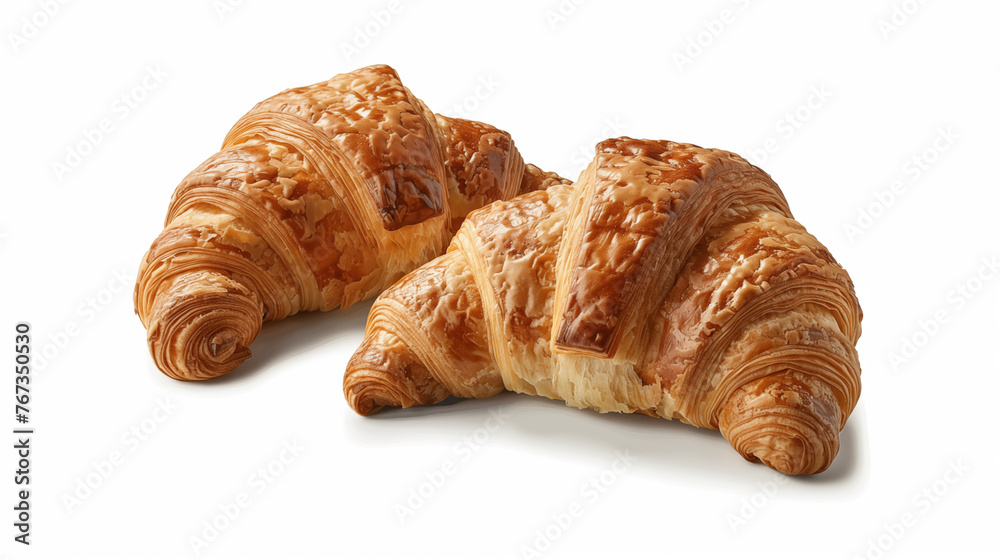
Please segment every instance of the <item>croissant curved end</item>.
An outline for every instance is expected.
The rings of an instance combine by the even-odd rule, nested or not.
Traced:
[[[798,381],[780,376],[770,376],[761,380],[748,383],[733,394],[719,415],[719,428],[723,435],[744,458],[752,462],[762,462],[769,467],[789,475],[804,475],[820,473],[828,468],[839,451],[839,431],[842,415],[839,406],[828,388],[805,385]]]
[[[405,397],[381,376],[378,371],[361,368],[351,368],[348,375],[353,379],[349,386],[345,381],[344,392],[348,403],[357,414],[366,416],[376,413],[386,406],[401,407]]]
[[[344,379],[344,395],[352,409],[360,415],[366,416],[377,412],[386,406],[403,408],[440,402],[451,394],[431,374],[423,364],[404,343],[391,333],[380,332],[366,338],[361,346],[349,361]]]
[[[262,325],[262,306],[257,296],[240,283],[219,274],[206,274],[192,283],[176,283],[157,297],[149,314],[149,326],[147,340],[151,354],[158,368],[172,378],[189,381],[206,380],[228,373],[252,355],[248,347],[259,333]]]

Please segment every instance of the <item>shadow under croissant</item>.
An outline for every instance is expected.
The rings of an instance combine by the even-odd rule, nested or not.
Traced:
[[[638,414],[601,413],[588,409],[576,410],[558,401],[507,392],[485,399],[465,399],[450,397],[435,405],[406,408],[387,408],[364,418],[349,414],[348,433],[362,445],[386,445],[411,444],[422,441],[460,441],[481,426],[490,409],[501,408],[510,415],[502,429],[505,434],[513,434],[519,452],[587,464],[621,450],[639,457],[637,475],[671,484],[683,480],[686,485],[703,486],[716,492],[726,488],[738,494],[746,491],[747,479],[758,473],[768,479],[781,475],[759,463],[753,464],[741,459],[719,432]],[[859,404],[840,434],[840,452],[829,469],[817,475],[787,477],[799,490],[813,496],[829,494],[829,498],[839,500],[862,492],[867,481],[869,468],[866,420],[863,404]]]
[[[807,382],[792,368],[784,368],[743,384],[730,393],[709,424],[689,423],[717,430],[745,460],[762,463],[786,475],[814,475],[826,471],[839,453],[841,428],[844,424],[844,416],[835,394],[825,382]],[[376,415],[379,411],[438,404],[454,395],[479,399],[494,397],[503,391],[502,386],[488,387],[474,383],[477,392],[461,394],[467,388],[456,383],[447,388],[435,378],[417,355],[397,335],[370,327],[367,336],[349,363],[344,380],[344,395],[353,410],[363,416]]]
[[[205,380],[201,383],[213,385],[239,383],[251,378],[266,370],[274,363],[293,355],[301,353],[345,337],[356,337],[359,343],[363,336],[365,320],[374,299],[369,299],[355,304],[348,308],[328,312],[316,311],[300,313],[276,322],[265,322],[253,345],[253,354],[238,368],[228,374]]]

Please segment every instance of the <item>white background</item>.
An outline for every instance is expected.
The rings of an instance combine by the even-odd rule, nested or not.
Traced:
[[[216,2],[73,2],[45,12],[46,2],[18,0],[0,7],[2,201],[0,207],[1,359],[12,363],[16,322],[30,321],[35,341],[32,385],[31,546],[14,543],[13,435],[4,441],[0,502],[3,549],[9,557],[182,558],[196,555],[192,537],[206,539],[201,557],[256,557],[611,558],[996,557],[998,550],[998,364],[1000,277],[982,263],[1000,258],[996,225],[1000,63],[996,3],[899,0],[826,2],[716,0],[712,2],[405,2],[390,18],[385,1],[340,3]],[[130,296],[140,258],[161,229],[170,194],[185,174],[217,150],[230,126],[257,102],[286,88],[312,84],[344,71],[377,62],[392,64],[412,91],[436,111],[486,121],[512,133],[526,160],[575,178],[600,138],[621,135],[678,140],[752,156],[781,185],[797,218],[825,243],[853,276],[865,314],[861,343],[863,391],[832,469],[819,476],[789,479],[742,460],[719,434],[651,418],[602,415],[519,394],[360,418],[346,406],[340,387],[345,364],[361,339],[369,301],[342,312],[299,316],[265,327],[244,367],[218,382],[190,384],[170,380],[153,367]],[[14,430],[13,378],[2,385],[3,425]],[[248,496],[234,521],[216,520],[243,492]],[[281,472],[267,483],[257,472]],[[213,520],[224,530],[204,532]]]

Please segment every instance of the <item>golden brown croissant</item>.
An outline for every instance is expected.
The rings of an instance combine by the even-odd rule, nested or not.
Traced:
[[[246,359],[263,320],[277,320],[301,311],[335,309],[377,294],[408,271],[442,253],[467,213],[488,203],[566,181],[524,163],[508,133],[481,123],[435,115],[403,85],[389,66],[371,66],[311,86],[287,90],[258,104],[231,129],[220,151],[191,172],[175,190],[162,231],[142,260],[135,291],[135,310],[148,330],[148,347],[157,366],[169,376],[189,381],[210,378],[230,371]]]
[[[410,273],[377,299],[369,315],[365,340],[348,365],[344,383],[345,397],[357,412],[367,415],[384,406],[412,406],[438,402],[450,395],[481,399],[508,390],[564,400],[569,405],[606,412],[638,412],[720,430],[742,456],[791,475],[825,471],[839,449],[839,434],[860,395],[860,369],[855,344],[860,334],[861,311],[849,276],[822,245],[792,218],[781,191],[768,175],[733,153],[670,142],[618,138],[598,144],[596,157],[574,186],[555,186],[472,212],[444,255]]]

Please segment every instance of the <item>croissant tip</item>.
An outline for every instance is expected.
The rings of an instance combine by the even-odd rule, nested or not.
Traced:
[[[766,377],[745,385],[733,394],[719,416],[719,428],[724,436],[743,457],[752,462],[760,462],[786,475],[808,475],[823,472],[829,467],[839,451],[839,430],[841,411],[829,389],[822,385],[808,385],[799,383],[792,374],[786,373]]]
[[[784,474],[793,476],[817,474],[826,470],[832,461],[832,457],[827,460],[818,460],[817,451],[810,446],[807,442],[798,437],[772,435],[758,441],[758,446],[741,454],[750,462],[761,463],[768,467]]]
[[[150,314],[151,318],[147,338],[150,351],[158,368],[171,378],[189,381],[197,381],[211,379],[230,372],[251,356],[249,345],[256,337],[262,326],[261,308],[258,298],[235,281],[217,276],[206,277],[188,283],[184,290],[177,288],[169,290],[156,303]],[[227,283],[228,290],[220,291],[212,281]],[[191,287],[206,286],[201,292]]]
[[[238,344],[237,338],[237,334],[229,328],[214,335],[208,344],[209,348],[209,355],[219,361],[224,361],[242,348],[242,345]]]
[[[370,383],[348,384],[346,381],[352,377],[350,371],[345,379],[344,393],[350,407],[360,416],[369,416],[379,411],[385,407],[386,395],[382,394],[378,387]]]
[[[360,416],[369,416],[378,412],[385,407],[382,405],[376,405],[373,399],[363,397],[351,401],[350,404],[353,410]]]

